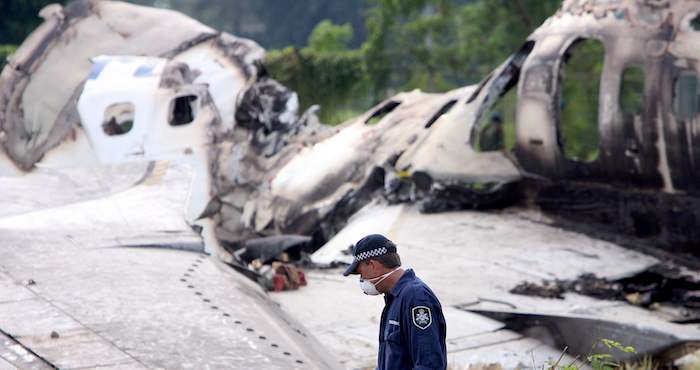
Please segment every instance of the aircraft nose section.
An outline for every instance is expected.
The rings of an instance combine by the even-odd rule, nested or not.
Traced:
[[[209,123],[219,119],[213,104],[203,104],[210,101],[206,84],[192,84],[192,77],[186,64],[150,57],[123,57],[101,56],[93,60],[93,66],[78,101],[78,109],[82,123],[101,162],[106,163],[118,163],[131,161],[172,159],[192,152],[192,148],[206,144],[208,139],[206,132]]]

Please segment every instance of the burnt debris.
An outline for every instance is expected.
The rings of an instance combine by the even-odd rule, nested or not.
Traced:
[[[563,280],[543,281],[539,284],[530,282],[524,282],[511,289],[510,293],[556,299],[563,299],[566,292],[575,293],[606,300],[626,301],[632,304],[646,308],[655,309],[661,304],[668,304],[685,308],[687,315],[700,316],[700,279],[684,273],[678,267],[670,267],[664,264],[658,264],[636,274],[619,279],[613,280],[598,277],[593,274],[584,274],[573,280]]]
[[[475,310],[466,309],[467,311],[486,316],[503,323],[506,329],[512,330],[557,348],[570,355],[576,355],[584,365],[592,354],[603,354],[606,361],[627,362],[622,368],[627,368],[631,363],[645,359],[657,365],[652,368],[673,369],[674,361],[682,356],[697,351],[697,340],[685,337],[674,330],[679,328],[672,326],[657,326],[650,324],[627,323],[583,316],[547,314],[511,311]]]
[[[316,106],[299,116],[298,95],[269,77],[264,66],[265,51],[253,42],[211,29],[180,14],[158,10],[114,2],[81,0],[45,13],[45,22],[14,54],[0,76],[0,172],[27,172],[54,150],[64,158],[95,154],[81,151],[90,147],[111,161],[174,159],[192,164],[198,171],[186,217],[214,248],[277,235],[301,235],[311,238],[309,250],[319,246],[340,230],[351,215],[369,202],[380,199],[390,203],[417,203],[425,213],[505,208],[528,196],[528,204],[575,223],[594,225],[609,233],[631,235],[674,253],[696,254],[700,239],[700,183],[696,179],[700,167],[697,46],[700,5],[697,1],[646,1],[565,1],[559,11],[528,37],[523,46],[479,84],[437,94],[414,91],[396,94],[356,118],[332,129],[319,123]],[[566,71],[582,54],[577,49],[588,40],[602,46],[591,61],[601,65],[600,85],[585,85],[595,90],[590,111],[591,157],[567,153],[567,115],[565,107],[567,81],[576,75]],[[159,78],[158,94],[144,90],[133,108],[120,104],[106,116],[85,93],[91,85],[102,93],[115,86],[111,81],[136,82]],[[480,131],[510,92],[517,93],[517,103],[508,119],[515,127],[512,153],[500,137],[490,151],[477,144]],[[169,120],[135,118],[136,106],[171,104]],[[120,72],[104,62],[134,65],[141,60],[133,73]],[[628,105],[620,94],[629,88],[636,104]],[[85,112],[77,112],[76,103],[84,99]],[[152,95],[168,99],[149,104]],[[67,71],[57,81],[54,70]],[[216,61],[212,64],[199,64],[195,60]],[[536,186],[521,187],[524,180]],[[45,104],[27,104],[38,99]],[[119,139],[132,145],[116,144]]]
[[[697,224],[700,220],[700,202],[698,198],[684,195],[650,192],[592,184],[560,182],[556,183],[530,182],[528,186],[534,196],[533,202],[546,212],[567,221],[594,225],[598,230],[611,234],[620,234],[645,240],[671,253],[682,254],[698,257],[697,245],[700,240],[700,229]]]
[[[436,180],[428,173],[421,171],[417,171],[410,174],[396,170],[391,162],[384,166],[385,173],[382,197],[390,204],[406,203],[411,204],[418,203],[420,212],[425,214],[466,210],[484,210],[505,208],[516,204],[522,197],[518,182],[480,182],[444,179]]]
[[[308,246],[311,241],[310,237],[295,235],[278,235],[267,237],[250,239],[243,242],[237,247],[230,244],[225,245],[228,251],[237,256],[243,261],[247,263],[253,263],[256,261],[261,264],[270,264],[274,261],[286,262],[290,260],[299,261],[302,257],[303,252],[309,253]]]

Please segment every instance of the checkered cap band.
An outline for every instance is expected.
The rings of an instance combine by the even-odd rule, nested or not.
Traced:
[[[355,255],[355,260],[359,262],[370,258],[386,254],[388,253],[388,251],[386,247],[382,247],[380,248],[371,250],[363,252],[362,252],[356,256]]]

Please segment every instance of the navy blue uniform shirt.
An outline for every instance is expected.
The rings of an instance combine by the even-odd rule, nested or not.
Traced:
[[[386,293],[384,297],[386,304],[381,316],[379,339],[378,370],[437,369],[445,369],[447,364],[446,355],[446,324],[440,303],[430,288],[416,276],[412,269],[408,269],[390,292]]]

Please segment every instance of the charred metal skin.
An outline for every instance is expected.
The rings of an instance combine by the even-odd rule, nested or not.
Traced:
[[[534,45],[523,66],[522,78],[518,86],[517,142],[516,151],[519,165],[527,172],[548,178],[552,185],[544,183],[538,191],[538,202],[545,210],[603,225],[612,223],[617,226],[614,231],[652,240],[662,247],[698,253],[692,246],[700,242],[696,231],[700,217],[697,204],[700,187],[699,174],[700,134],[698,130],[697,91],[686,91],[678,86],[685,78],[696,82],[699,71],[697,48],[700,37],[697,21],[700,14],[700,4],[695,1],[565,1],[560,11],[544,23],[529,39]],[[561,106],[563,67],[567,53],[574,44],[585,39],[599,40],[604,45],[605,53],[599,96],[599,116],[597,124],[600,137],[598,158],[590,162],[568,159],[562,144],[562,128]],[[644,72],[643,109],[635,114],[625,113],[621,107],[622,75],[632,65],[642,66]],[[591,197],[604,201],[604,205],[591,201]],[[689,110],[682,108],[687,97]]]
[[[480,84],[459,115],[450,116],[448,120],[459,120],[462,132],[469,131],[468,142],[474,147],[482,116],[510,89],[517,86],[516,139],[513,162],[527,182],[520,187],[523,194],[532,197],[531,202],[546,211],[563,218],[600,226],[614,234],[622,233],[648,241],[671,252],[698,255],[700,210],[697,206],[700,183],[697,178],[700,148],[698,141],[697,77],[699,72],[697,45],[700,40],[700,3],[693,1],[620,1],[565,1],[561,9],[531,35],[521,49]],[[598,103],[598,122],[591,122],[599,131],[598,157],[591,161],[578,160],[566,154],[562,129],[566,123],[562,115],[563,82],[567,79],[562,70],[575,44],[589,39],[602,41],[605,51]],[[623,74],[629,66],[640,66],[644,72],[644,90],[638,92],[643,98],[641,110],[635,113],[623,112],[621,100]],[[464,136],[456,129],[432,143],[427,143],[409,160],[406,155],[398,160],[398,169],[418,173],[410,166],[423,158],[433,158],[424,152]],[[486,182],[483,177],[473,182]]]
[[[47,20],[14,55],[3,74],[30,83],[26,89],[17,81],[2,85],[20,103],[3,107],[7,166],[26,172],[37,166],[74,166],[76,158],[93,157],[107,163],[141,160],[173,160],[188,163],[196,170],[185,218],[202,233],[209,252],[218,252],[231,263],[231,257],[220,244],[235,252],[248,239],[284,234],[312,235],[317,244],[329,239],[344,225],[348,217],[382,193],[387,179],[399,172],[418,173],[433,184],[475,182],[504,183],[519,179],[519,171],[502,152],[478,153],[469,144],[469,128],[483,111],[472,86],[441,94],[428,94],[417,91],[398,94],[334,130],[321,125],[312,109],[299,118],[297,96],[267,76],[262,64],[264,51],[254,43],[214,31],[179,14],[114,2],[79,1],[64,9],[53,7],[42,12]],[[515,82],[523,58],[515,56],[500,69],[491,89],[504,88]],[[170,23],[182,23],[190,31],[168,35],[166,42],[148,42],[165,34],[160,23],[148,32],[140,32],[143,23],[166,16]],[[67,126],[75,135],[51,134],[43,146],[29,145],[20,139],[30,127],[38,127],[43,134]],[[71,70],[62,93],[51,91],[42,70]],[[50,105],[32,104],[44,96],[28,94],[32,85],[58,103]],[[69,111],[80,110],[69,123],[56,114],[54,105]],[[21,56],[31,54],[34,72],[22,74]],[[40,38],[60,38],[65,42],[46,41],[39,48],[33,40]],[[466,195],[470,203],[478,203],[478,195]],[[139,54],[151,57],[121,57],[125,54]],[[125,11],[136,16],[120,17]],[[26,109],[38,112],[28,115]]]
[[[420,187],[427,183],[428,211],[507,206],[519,198],[511,185],[525,178],[536,183],[533,202],[549,212],[581,216],[577,209],[590,206],[589,198],[572,195],[580,191],[616,198],[601,215],[587,211],[586,222],[609,223],[608,215],[617,215],[622,231],[653,240],[660,246],[678,248],[700,244],[697,233],[700,208],[694,206],[700,189],[696,176],[700,159],[697,95],[680,88],[677,81],[697,82],[700,3],[688,0],[565,1],[561,9],[530,36],[521,48],[479,84],[436,95],[415,91],[394,95],[361,116],[333,129],[320,124],[312,108],[299,118],[297,95],[267,76],[263,66],[264,50],[253,42],[217,32],[178,13],[115,2],[81,0],[64,7],[48,7],[41,13],[47,21],[20,47],[0,76],[0,120],[4,153],[0,157],[0,170],[11,175],[40,166],[78,165],[86,157],[99,157],[102,161],[173,160],[188,163],[196,170],[186,220],[201,231],[209,251],[238,250],[249,239],[285,234],[313,236],[315,243],[323,242],[339,230],[350,215],[374,199],[385,195],[396,177]],[[572,46],[583,39],[599,39],[606,49],[599,97],[599,137],[599,156],[590,163],[569,158],[563,147],[561,107],[563,68]],[[510,89],[518,89],[515,152],[477,150],[476,143],[483,118]],[[628,65],[641,65],[645,72],[643,109],[634,115],[620,110],[620,76]],[[117,90],[144,91],[142,108],[130,112],[128,102],[117,98]],[[390,201],[417,201],[410,192],[390,195]],[[95,110],[93,91],[112,98]],[[500,193],[468,190],[492,183]],[[150,78],[158,82],[145,89],[140,84]],[[570,205],[557,205],[556,198],[570,199]],[[613,186],[618,195],[611,195],[600,189]],[[144,55],[154,59],[142,60],[122,55]],[[54,76],[66,74],[58,84]],[[79,98],[84,109],[77,113]]]
[[[688,164],[697,160],[693,153],[699,150],[692,140],[679,140],[678,134],[692,133],[693,116],[688,122],[680,122],[673,111],[673,85],[682,69],[694,71],[695,57],[687,49],[695,32],[690,23],[700,9],[699,5],[692,1],[674,1],[652,2],[645,1],[581,2],[567,1],[559,12],[543,24],[529,39],[535,45],[524,66],[524,81],[519,87],[518,151],[520,162],[525,170],[555,179],[581,181],[612,181],[667,192],[697,192],[699,183],[693,179],[694,168]],[[603,68],[599,101],[600,157],[591,163],[576,161],[567,158],[561,145],[560,116],[561,79],[567,78],[561,74],[565,55],[571,46],[582,39],[600,40],[605,47],[606,59]],[[636,117],[625,117],[620,107],[620,83],[622,74],[628,65],[643,65],[645,69],[645,109]]]
[[[241,182],[243,176],[227,176],[218,166],[232,156],[244,166],[245,162],[236,155],[251,149],[249,156],[269,157],[280,151],[281,144],[286,143],[281,134],[289,132],[297,121],[297,99],[295,94],[267,77],[262,65],[264,50],[254,42],[216,31],[174,11],[142,7],[119,2],[81,0],[72,2],[65,7],[53,5],[41,10],[45,21],[10,58],[0,77],[0,175],[18,175],[40,167],[68,167],[133,161],[173,160],[191,164],[196,171],[185,219],[194,227],[201,230],[209,252],[217,250],[218,243],[211,216],[225,208],[212,207],[238,184],[227,183],[228,179],[234,177]],[[78,114],[81,97],[83,113]],[[225,212],[227,220],[234,216]]]

